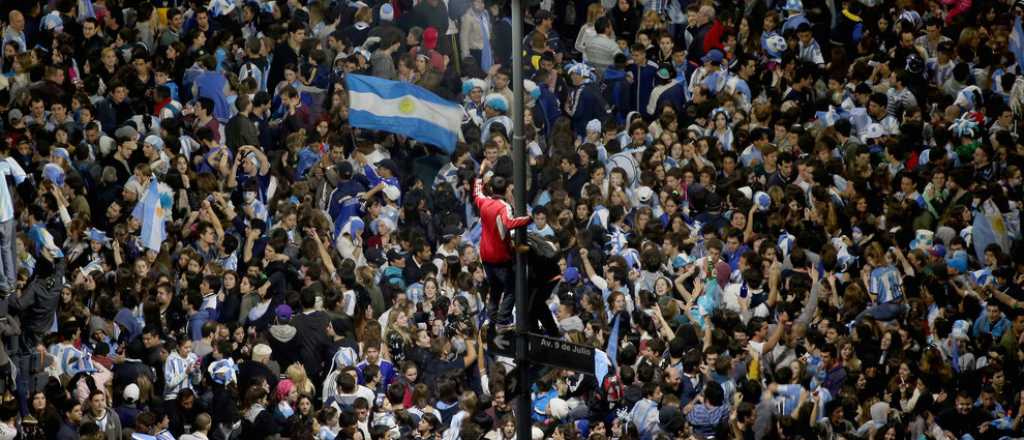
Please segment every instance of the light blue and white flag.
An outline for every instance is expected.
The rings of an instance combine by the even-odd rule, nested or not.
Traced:
[[[350,103],[350,111],[349,122],[355,127],[388,132],[406,136],[438,147],[449,153],[453,151],[460,132],[463,111],[461,107],[455,103],[448,101],[425,89],[405,82],[387,80],[361,75],[346,75],[346,83],[349,91]]]
[[[165,216],[163,204],[157,180],[154,178],[150,180],[150,185],[145,198],[141,202],[137,204],[131,215],[142,220],[141,234],[142,245],[147,249],[159,252],[162,243],[166,237],[165,224]]]
[[[232,382],[236,382],[237,376],[238,368],[232,358],[225,358],[211,363],[208,368],[208,372],[214,382],[221,385],[225,385]]]
[[[830,127],[834,125],[841,118],[840,114],[834,106],[829,106],[828,111],[819,111],[815,113],[815,117],[817,121],[821,123],[823,127]]]
[[[794,245],[796,237],[783,230],[780,235],[777,241],[777,244],[781,251],[784,257],[788,256]]]
[[[597,226],[603,229],[608,230],[608,222],[609,210],[602,205],[596,205],[589,221],[589,226]]]
[[[619,344],[620,322],[620,317],[617,313],[613,321],[613,325],[609,335],[606,350],[607,355],[611,366],[615,367],[617,364],[617,356]]]
[[[58,360],[58,366],[62,374],[66,374],[71,377],[80,372],[84,372],[89,373],[97,371],[91,360],[91,355],[78,349],[70,344],[57,344],[49,348],[49,354]]]
[[[78,20],[82,21],[87,18],[95,18],[96,16],[92,0],[78,0]]]
[[[1013,53],[1020,69],[1024,69],[1024,30],[1022,30],[1022,20],[1020,16],[1014,18],[1013,28],[1009,38],[1008,49]]]
[[[208,9],[214,17],[218,17],[229,14],[234,11],[237,6],[236,0],[215,0],[211,1]]]
[[[57,246],[52,235],[43,224],[36,224],[31,227],[29,231],[29,237],[33,240],[37,254],[41,256],[44,249],[48,250],[54,258],[63,258],[64,255],[60,247]]]
[[[603,379],[610,373],[615,374],[609,370],[611,370],[612,363],[608,354],[601,350],[597,349],[596,348],[594,357],[595,367],[595,374],[599,386],[603,384]]]
[[[999,209],[993,201],[990,199],[983,202],[978,212],[975,213],[971,235],[972,240],[968,243],[973,243],[975,251],[975,255],[979,261],[985,261],[985,250],[989,245],[994,244],[998,245],[1004,252],[1008,252],[1012,244],[1007,233],[1007,228],[1002,215]]]

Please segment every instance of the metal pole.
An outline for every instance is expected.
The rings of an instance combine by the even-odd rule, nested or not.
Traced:
[[[526,202],[526,175],[528,166],[523,133],[524,115],[522,49],[523,30],[521,0],[511,0],[512,54],[510,58],[513,76],[512,129],[513,161],[514,207],[517,216],[527,215]],[[528,356],[528,302],[526,268],[526,255],[516,251],[515,281],[517,342],[516,347],[516,362],[518,369],[519,394],[516,405],[516,431],[518,440],[527,440],[532,438],[532,413],[531,394],[529,377],[531,368]],[[525,233],[520,233],[515,235],[517,247],[525,244]]]

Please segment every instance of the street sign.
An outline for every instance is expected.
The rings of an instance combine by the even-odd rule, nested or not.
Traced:
[[[528,348],[530,360],[548,365],[557,368],[567,369],[588,374],[595,374],[595,348],[577,344],[558,339],[530,333],[528,337]],[[488,338],[488,350],[496,354],[509,357],[514,357],[516,336],[512,333],[504,333]]]
[[[534,334],[529,334],[529,355],[532,360],[558,368],[562,368],[593,375],[595,371],[595,348],[577,344],[566,341]]]

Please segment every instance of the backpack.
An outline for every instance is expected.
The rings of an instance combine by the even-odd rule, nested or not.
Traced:
[[[553,243],[537,233],[531,232],[527,234],[527,243],[531,251],[544,260],[557,260],[559,257],[558,249]]]
[[[621,379],[618,373],[607,376],[605,379],[601,389],[602,395],[607,402],[617,402],[624,397],[625,389],[622,384]]]

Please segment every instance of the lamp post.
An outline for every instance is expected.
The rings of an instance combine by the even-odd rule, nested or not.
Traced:
[[[523,134],[524,114],[524,82],[522,60],[522,41],[523,37],[522,8],[522,0],[511,0],[512,55],[510,59],[513,79],[512,124],[514,207],[516,216],[527,215],[526,198],[526,175],[528,166]],[[528,316],[529,302],[527,290],[526,263],[526,255],[516,251],[515,282],[516,334],[516,364],[518,368],[518,393],[516,404],[516,431],[518,440],[527,440],[532,438],[532,411],[531,392],[529,384],[530,365],[528,349]],[[517,247],[524,244],[527,238],[523,232],[515,235]]]

